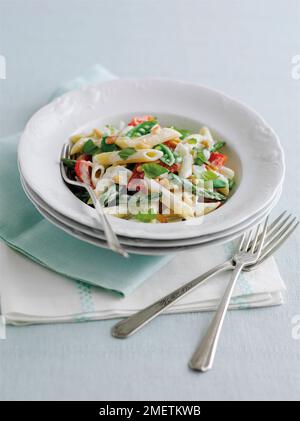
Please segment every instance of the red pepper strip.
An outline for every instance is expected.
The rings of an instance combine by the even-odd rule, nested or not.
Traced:
[[[144,184],[138,181],[144,179],[144,173],[143,171],[139,171],[136,169],[140,166],[137,164],[136,164],[132,174],[128,182],[127,188],[131,191],[139,191],[144,190]]]
[[[179,171],[180,169],[180,163],[175,163],[171,166],[169,166],[166,164],[162,162],[159,162],[159,166],[160,165],[168,169],[168,171],[174,173]]]
[[[153,121],[154,119],[154,117],[150,115],[144,115],[146,116],[138,117],[134,117],[128,124],[128,126],[136,126],[146,121]]]
[[[93,187],[92,185],[91,178],[91,163],[88,161],[84,160],[80,159],[82,160],[77,160],[75,166],[75,172],[78,179],[82,182],[89,184]]]
[[[227,159],[227,156],[218,152],[212,152],[210,156],[209,161],[212,165],[218,168],[221,168],[225,163]]]

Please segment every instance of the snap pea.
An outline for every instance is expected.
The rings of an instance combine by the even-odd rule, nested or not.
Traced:
[[[208,189],[198,187],[192,183],[188,180],[181,177],[175,174],[171,173],[169,173],[169,177],[171,181],[176,182],[174,183],[180,185],[187,191],[189,191],[198,196],[210,199],[216,199],[214,200],[222,201],[227,200],[225,196],[217,192],[213,192],[206,190]]]
[[[156,125],[158,121],[154,120],[152,121],[146,121],[139,124],[132,129],[128,132],[127,132],[126,136],[131,137],[129,138],[135,137],[142,136],[150,133],[152,127]]]
[[[213,182],[213,187],[216,188],[222,188],[226,187],[227,183],[226,181],[219,179],[214,179]]]
[[[173,153],[170,148],[163,144],[159,144],[153,149],[161,150],[159,151],[163,152],[163,156],[159,159],[168,166],[172,166],[175,162],[175,157]]]

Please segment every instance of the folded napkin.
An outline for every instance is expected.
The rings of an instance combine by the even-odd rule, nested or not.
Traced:
[[[39,214],[23,192],[20,184],[16,162],[16,151],[20,133],[0,140],[0,237],[10,248],[0,244],[0,264],[1,270],[0,285],[1,311],[8,323],[17,324],[62,322],[104,319],[128,315],[149,304],[232,255],[234,244],[230,243],[223,246],[203,249],[179,254],[174,258],[131,255],[130,259],[126,260],[107,250],[97,248],[73,238],[52,225]],[[254,272],[241,274],[231,305],[233,309],[277,305],[283,303],[282,294],[285,288],[274,260],[270,259]],[[171,307],[167,312],[201,311],[215,308],[229,275],[226,273],[218,276],[191,293],[178,303]],[[100,66],[96,66],[86,75],[66,84],[57,90],[54,96],[85,85],[115,77]],[[23,256],[28,257],[39,265],[34,264]],[[24,254],[15,253],[12,248]],[[119,294],[111,294],[112,290]]]
[[[2,314],[8,324],[23,324],[69,322],[115,318],[129,315],[157,300],[181,285],[221,262],[232,253],[232,245],[205,248],[198,251],[180,253],[174,259],[159,270],[131,294],[123,298],[82,282],[75,282],[33,263],[28,259],[0,243],[0,257],[1,277],[0,281]],[[234,309],[258,307],[277,305],[282,303],[282,293],[285,289],[273,257],[265,262],[255,271],[247,273],[242,273],[236,286],[230,308]],[[229,271],[217,276],[189,294],[176,304],[166,311],[170,313],[209,310],[215,308],[227,282],[230,273]]]
[[[65,233],[50,223],[41,216],[25,195],[21,187],[17,165],[17,146],[21,134],[17,134],[0,140],[0,161],[0,238],[8,245],[40,264],[50,269],[73,279],[85,281],[123,295],[128,294],[152,274],[171,259],[171,256],[153,256],[133,255],[127,260],[108,250],[102,249],[81,241]],[[71,82],[58,89],[57,94],[61,94],[70,89],[74,89],[92,82],[107,80],[115,77],[100,66],[94,66],[86,75]]]

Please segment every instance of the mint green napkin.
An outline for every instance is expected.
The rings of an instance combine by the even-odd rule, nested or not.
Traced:
[[[124,296],[128,294],[165,264],[170,261],[171,257],[131,255],[129,259],[125,259],[108,250],[99,248],[74,238],[57,228],[42,217],[25,195],[21,187],[17,165],[17,146],[21,133],[0,139],[0,238],[8,245],[38,263],[54,271],[72,279],[87,282],[120,294]],[[76,89],[91,83],[95,83],[114,78],[107,70],[97,64],[83,76],[65,84],[57,90],[54,96],[60,95],[72,89]]]

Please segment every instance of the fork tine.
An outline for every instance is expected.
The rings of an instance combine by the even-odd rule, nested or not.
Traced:
[[[268,231],[267,229],[268,235],[274,230],[274,229],[284,216],[287,212],[286,210],[285,210],[268,226]]]
[[[245,243],[245,246],[243,248],[244,251],[246,252],[248,249],[250,245],[252,236],[253,234],[253,229],[250,229],[248,232],[247,239]]]
[[[64,144],[61,150],[60,158],[62,159],[65,158],[65,153],[64,155],[65,148],[65,144]]]
[[[243,234],[240,241],[238,249],[240,252],[243,248],[243,246],[245,239],[246,233],[243,233]]]
[[[287,212],[286,210],[280,214],[273,222],[268,225],[267,229],[267,233],[266,238],[264,243],[264,247],[270,242],[274,235],[274,230],[278,228],[277,226],[281,227],[286,221],[290,218],[291,214],[281,222],[282,219]],[[262,234],[258,234],[258,237],[256,242],[256,246],[257,248],[257,243],[260,241],[261,237]],[[253,253],[255,249],[252,249],[253,245],[253,241],[250,245],[251,245],[251,249],[253,250]],[[260,225],[258,225],[257,230],[259,226]]]
[[[289,219],[293,216],[292,214],[288,214],[288,216],[282,220],[282,218],[277,218],[276,223],[277,224],[271,224],[273,225],[269,231],[268,229],[267,238],[268,240],[274,233],[274,231],[279,229],[284,226]]]
[[[260,263],[265,260],[277,250],[287,239],[294,231],[298,226],[300,221],[296,221],[297,219],[298,218],[294,218],[294,220],[288,225],[287,229],[276,236],[271,243],[269,243],[267,247],[263,249],[263,250],[260,257],[257,262],[257,264]],[[297,222],[295,224],[294,221],[295,221]]]
[[[260,256],[264,243],[266,235],[268,223],[269,217],[269,215],[265,220],[263,227],[263,232],[262,230],[261,239],[260,237],[258,247],[256,251],[257,252],[255,252],[258,257]],[[260,227],[263,224],[260,224],[259,229]]]
[[[297,217],[293,217],[293,219],[289,221],[288,222],[288,223],[276,230],[273,234],[271,241],[268,242],[268,247],[269,245],[271,246],[295,223],[297,222]]]
[[[61,173],[64,179],[67,177],[66,174],[66,172],[64,164],[62,160],[66,157],[65,154],[65,145],[66,147],[65,143],[62,148],[61,152],[60,167]]]
[[[264,248],[268,246],[276,237],[277,239],[278,234],[282,232],[288,228],[292,222],[293,222],[297,219],[294,215],[290,214],[288,214],[290,215],[281,222],[282,223],[277,224],[277,226],[273,228],[271,233],[268,235],[264,244]]]
[[[258,240],[259,236],[260,229],[260,225],[258,225],[256,229],[255,237],[252,243],[251,250],[252,253],[254,253]]]

